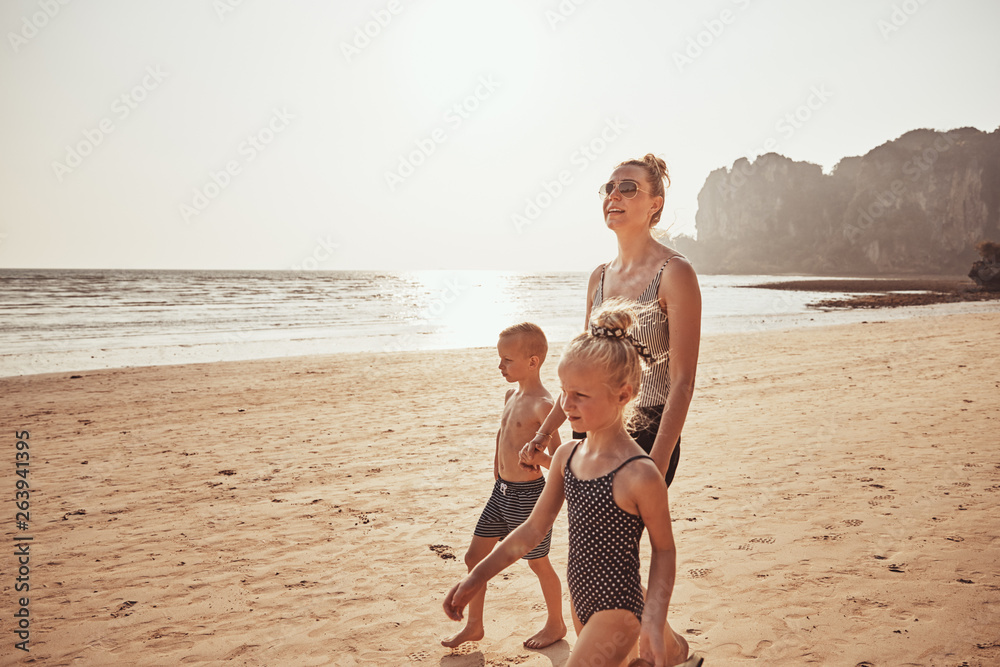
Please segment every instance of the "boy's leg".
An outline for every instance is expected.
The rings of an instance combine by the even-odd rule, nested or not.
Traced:
[[[547,555],[539,558],[528,560],[529,566],[539,579],[547,610],[547,619],[544,627],[538,632],[523,643],[526,648],[538,649],[546,647],[563,638],[567,631],[563,618],[561,602],[562,598],[561,583]]]
[[[485,635],[483,620],[485,595],[486,587],[484,586],[472,599],[469,604],[466,616],[466,626],[460,631],[451,637],[442,640],[441,644],[446,647],[453,648],[468,641],[480,641]],[[465,562],[469,572],[491,552],[500,538],[488,538],[474,535],[470,546],[465,555]]]
[[[640,623],[634,614],[627,610],[616,609],[601,611],[593,614],[579,633],[566,667],[624,666],[627,655],[638,639],[640,628]]]

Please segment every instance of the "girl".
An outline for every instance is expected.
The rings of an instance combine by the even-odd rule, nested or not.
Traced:
[[[666,617],[675,577],[675,551],[664,476],[626,429],[641,378],[640,354],[649,352],[628,333],[636,316],[622,301],[607,301],[591,318],[591,329],[575,338],[566,349],[558,368],[562,388],[561,407],[576,431],[587,433],[583,440],[566,442],[554,453],[549,479],[529,518],[449,592],[443,606],[450,619],[461,620],[464,607],[487,581],[522,556],[546,535],[566,498],[569,523],[568,581],[578,639],[566,666],[622,665],[638,640],[640,656],[658,667],[682,664],[687,658],[687,642],[668,627]],[[653,551],[645,603],[639,574],[639,537],[648,528]]]

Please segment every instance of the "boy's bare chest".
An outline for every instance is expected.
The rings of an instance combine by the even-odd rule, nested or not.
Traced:
[[[508,434],[515,435],[520,435],[525,431],[533,431],[537,425],[537,420],[529,406],[525,406],[522,401],[516,402],[512,400],[505,406],[503,414],[501,418],[501,427],[502,437]]]

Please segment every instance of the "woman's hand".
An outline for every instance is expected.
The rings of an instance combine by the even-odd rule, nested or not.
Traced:
[[[657,667],[670,667],[666,662],[666,650],[663,632],[663,628],[649,627],[644,623],[640,632],[639,643],[639,654],[642,659],[646,660],[648,664]]]
[[[519,454],[519,462],[522,468],[533,470],[538,470],[540,465],[549,466],[551,459],[545,452],[544,447],[545,437],[537,435],[531,441],[525,444]]]

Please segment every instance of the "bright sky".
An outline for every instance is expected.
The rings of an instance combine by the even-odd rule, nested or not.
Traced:
[[[615,255],[615,238],[603,226],[597,189],[618,162],[652,152],[665,158],[674,177],[661,224],[693,236],[698,193],[710,171],[769,149],[831,169],[842,156],[857,155],[915,128],[995,130],[1000,124],[1000,4],[993,0],[716,0],[712,2],[576,0],[380,0],[321,2],[317,0],[7,0],[0,5],[0,120],[0,268],[433,269],[587,270]]]

